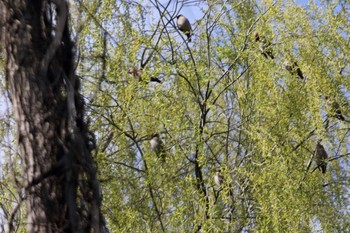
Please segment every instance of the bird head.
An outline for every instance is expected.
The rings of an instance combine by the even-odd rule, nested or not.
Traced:
[[[128,71],[129,74],[134,74],[135,72],[135,68],[129,68]]]
[[[153,133],[151,136],[151,138],[154,138],[159,137],[159,133]]]
[[[176,17],[178,19],[184,15],[180,14]]]
[[[288,60],[284,60],[283,65],[286,66],[290,66],[290,62]]]

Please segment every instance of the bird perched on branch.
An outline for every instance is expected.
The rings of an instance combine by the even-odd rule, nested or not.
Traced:
[[[219,169],[216,169],[216,173],[214,177],[214,181],[216,185],[220,188],[221,188],[221,186],[223,183],[224,178],[222,174],[221,173],[221,169],[217,168]]]
[[[265,36],[260,36],[258,32],[256,32],[255,35],[255,41],[259,43],[259,49],[262,55],[267,59],[270,57],[271,59],[275,59],[274,58],[272,50],[271,43],[267,41],[267,40]]]
[[[286,70],[288,70],[289,71],[291,75],[295,75],[295,73],[297,74],[300,79],[304,79],[303,73],[302,72],[299,66],[296,61],[291,63],[290,63],[287,61],[284,62],[284,63]]]
[[[128,73],[132,75],[136,78],[139,80],[137,81],[142,81],[141,77],[142,75],[142,68],[139,69],[135,68],[130,68],[129,70],[128,68]]]
[[[185,34],[188,38],[188,42],[192,42],[191,41],[192,30],[191,25],[188,19],[184,16],[180,14],[180,15],[177,16],[177,26],[179,30]]]
[[[322,141],[318,141],[316,145],[315,154],[315,161],[317,165],[318,169],[319,169],[323,172],[321,173],[326,173],[327,164],[325,160],[328,158],[327,152],[325,150],[322,144],[320,142]]]
[[[128,73],[132,75],[136,78],[139,80],[137,81],[142,81],[142,78],[143,68],[138,68],[140,69],[134,68],[130,68],[128,71]],[[153,82],[161,83],[161,82],[158,78],[152,77],[151,76],[150,81]]]
[[[331,116],[343,121],[345,121],[345,118],[343,114],[342,113],[340,106],[338,102],[334,100],[332,101],[329,96],[326,96],[325,98],[327,102],[326,102],[330,107],[331,112]]]
[[[166,157],[164,149],[164,145],[160,138],[159,133],[154,133],[151,135],[150,146],[151,150],[159,157],[163,160],[161,161],[165,161],[165,157]]]
[[[340,106],[338,102],[334,101],[332,104],[332,110],[334,113],[334,117],[340,120],[344,121],[345,119],[340,108]]]

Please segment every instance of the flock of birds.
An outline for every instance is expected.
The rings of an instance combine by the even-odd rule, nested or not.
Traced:
[[[187,37],[188,42],[191,42],[191,37],[193,32],[192,29],[191,25],[188,19],[184,16],[180,14],[180,15],[177,16],[177,26],[180,31],[184,33]],[[144,81],[142,78],[142,75],[144,67],[141,66],[140,68],[130,68],[128,71],[128,73],[132,75],[139,81]],[[150,78],[149,81],[145,81],[148,82],[154,82],[161,83],[161,80],[155,77],[150,77]]]
[[[327,166],[327,162],[326,161],[328,157],[327,153],[322,144],[321,144],[319,140],[316,145],[314,156],[314,159],[316,163],[317,167],[314,169],[319,169],[323,174],[326,173]],[[214,177],[214,182],[217,187],[218,187],[217,192],[218,192],[217,195],[223,188],[225,181],[224,177],[221,172],[221,168],[217,168]],[[230,188],[230,195],[232,195],[231,190]]]
[[[318,169],[322,171],[322,173],[326,173],[327,165],[326,161],[328,157],[327,153],[323,146],[319,140],[316,145],[313,159],[316,163]],[[165,162],[166,156],[164,144],[160,138],[159,133],[152,133],[150,141],[150,147],[153,152],[160,158],[162,162]],[[262,55],[267,59],[274,59],[271,43],[267,40],[265,36],[261,36],[257,31],[254,35],[255,39],[259,46],[259,49]],[[191,24],[188,19],[181,14],[177,16],[177,26],[180,31],[184,33],[187,37],[188,42],[191,42],[192,30]],[[304,79],[304,75],[296,61],[289,62],[285,60],[284,65],[286,70],[292,75],[297,75],[300,79]],[[142,78],[143,67],[139,68],[132,68],[128,70],[128,73],[132,75],[140,81],[143,81]],[[332,104],[332,107],[334,111],[334,117],[344,121],[345,119],[341,112],[340,107],[338,103],[334,101]],[[214,182],[220,189],[224,181],[224,177],[221,173],[221,169],[218,168],[214,177]],[[151,77],[149,81],[154,82],[161,83],[161,80],[155,77]],[[325,98],[328,100],[328,97]]]
[[[319,169],[323,174],[326,173],[327,166],[327,162],[326,161],[328,157],[327,153],[325,149],[321,143],[321,140],[319,140],[316,145],[314,156],[313,160],[315,161],[317,165],[315,169]],[[163,163],[166,161],[166,153],[164,144],[160,137],[159,133],[153,133],[151,136],[150,143],[150,147],[151,149]],[[221,172],[221,168],[217,168],[216,173],[214,177],[214,182],[218,187],[218,191],[222,189],[222,185],[224,182],[224,177]]]
[[[255,35],[255,41],[258,42],[259,46],[259,51],[260,49],[262,55],[267,59],[269,58],[274,59],[271,43],[267,40],[265,36],[260,36],[258,32],[256,32]],[[192,41],[191,38],[193,31],[190,23],[188,19],[184,16],[180,14],[180,15],[177,16],[177,26],[180,31],[184,33],[187,37],[187,41],[190,42]],[[284,64],[285,68],[293,75],[297,74],[300,79],[304,79],[303,73],[302,72],[299,66],[296,61],[291,62],[285,61]],[[143,70],[144,66],[139,68],[129,68],[128,73],[132,75],[140,81],[143,81],[141,77],[142,75]],[[160,82],[162,81],[155,77],[151,77],[149,82],[153,82],[162,83]]]

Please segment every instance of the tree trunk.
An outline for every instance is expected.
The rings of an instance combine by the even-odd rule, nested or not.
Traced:
[[[83,100],[79,94],[79,79],[74,74],[73,64],[74,56],[74,48],[70,38],[68,23],[68,4],[63,0],[0,0],[0,10],[1,40],[6,62],[5,66],[6,74],[15,120],[17,124],[18,148],[21,157],[23,169],[23,179],[27,216],[27,232],[101,232],[104,224],[100,211],[100,199],[99,188],[91,155],[93,142],[83,118],[84,105]],[[10,222],[9,231],[14,226]]]

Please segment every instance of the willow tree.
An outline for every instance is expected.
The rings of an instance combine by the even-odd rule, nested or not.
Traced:
[[[89,115],[97,132],[97,147],[104,198],[103,206],[110,229],[116,232],[142,231],[157,232],[224,232],[258,231],[263,232],[311,232],[321,229],[325,231],[343,231],[349,227],[348,196],[349,174],[348,170],[349,106],[348,102],[349,84],[349,6],[343,2],[310,3],[306,6],[297,5],[290,1],[215,1],[207,4],[201,1],[166,1],[127,2],[110,0],[106,1],[78,1],[76,11],[80,16],[80,40],[81,62],[78,68],[86,80],[83,89],[89,104]],[[194,33],[191,43],[176,27],[176,16],[182,13],[190,19]],[[316,143],[320,140],[328,154],[326,174],[322,174],[314,161]],[[153,133],[159,133],[165,149],[165,162],[150,149],[149,141]],[[224,179],[222,186],[215,185],[213,178],[218,167]],[[332,105],[335,100],[345,119],[340,119]],[[137,76],[127,70],[131,68],[140,70]],[[150,82],[152,77],[161,80],[162,84]]]
[[[74,30],[79,39],[79,61],[77,71],[82,80],[82,91],[88,107],[87,113],[96,136],[96,148],[103,199],[102,208],[111,232],[313,232],[320,230],[327,232],[345,232],[349,227],[349,119],[349,54],[349,5],[343,1],[323,1],[317,4],[311,1],[306,5],[298,5],[291,1],[159,1],[118,1],[114,0],[94,1],[72,1]],[[185,34],[177,29],[176,18],[181,13],[190,20],[193,31],[192,42],[188,42]],[[320,172],[315,161],[315,148],[319,141],[328,155],[326,173]],[[164,145],[164,158],[150,149],[150,139],[157,132]],[[213,180],[220,168],[222,183]],[[158,78],[162,83],[151,82]]]
[[[22,0],[10,1],[4,0],[0,2],[1,20],[1,39],[5,64],[5,75],[17,130],[18,153],[20,154],[21,171],[20,176],[15,178],[20,187],[20,199],[17,207],[12,210],[8,220],[8,231],[12,232],[15,228],[13,220],[22,202],[25,202],[26,218],[25,223],[28,232],[102,232],[104,224],[100,210],[100,193],[91,152],[94,146],[94,141],[89,132],[84,117],[84,102],[82,97],[79,93],[80,82],[74,71],[75,50],[70,33],[68,3],[64,1],[28,1]]]
[[[148,1],[140,2],[107,0],[102,2],[92,1],[80,1],[75,5],[79,20],[81,62],[78,68],[85,80],[83,89],[89,105],[89,115],[97,132],[97,147],[104,198],[103,207],[111,230],[118,232],[224,232],[256,231],[261,232],[313,232],[319,229],[328,232],[343,231],[349,227],[348,153],[349,137],[349,37],[349,4],[337,1],[297,5],[291,1],[217,1],[205,3],[201,1]],[[322,174],[314,161],[316,145],[320,140],[328,154],[326,174]],[[186,36],[176,27],[176,16],[184,14],[191,21],[193,31],[192,42],[188,42]],[[150,149],[151,135],[158,132],[165,147],[165,162]],[[217,186],[213,180],[217,168],[221,169],[224,184]],[[333,104],[335,100],[345,119],[339,119]],[[140,69],[139,75],[127,71],[131,68]],[[160,79],[162,83],[149,82],[152,77]]]

